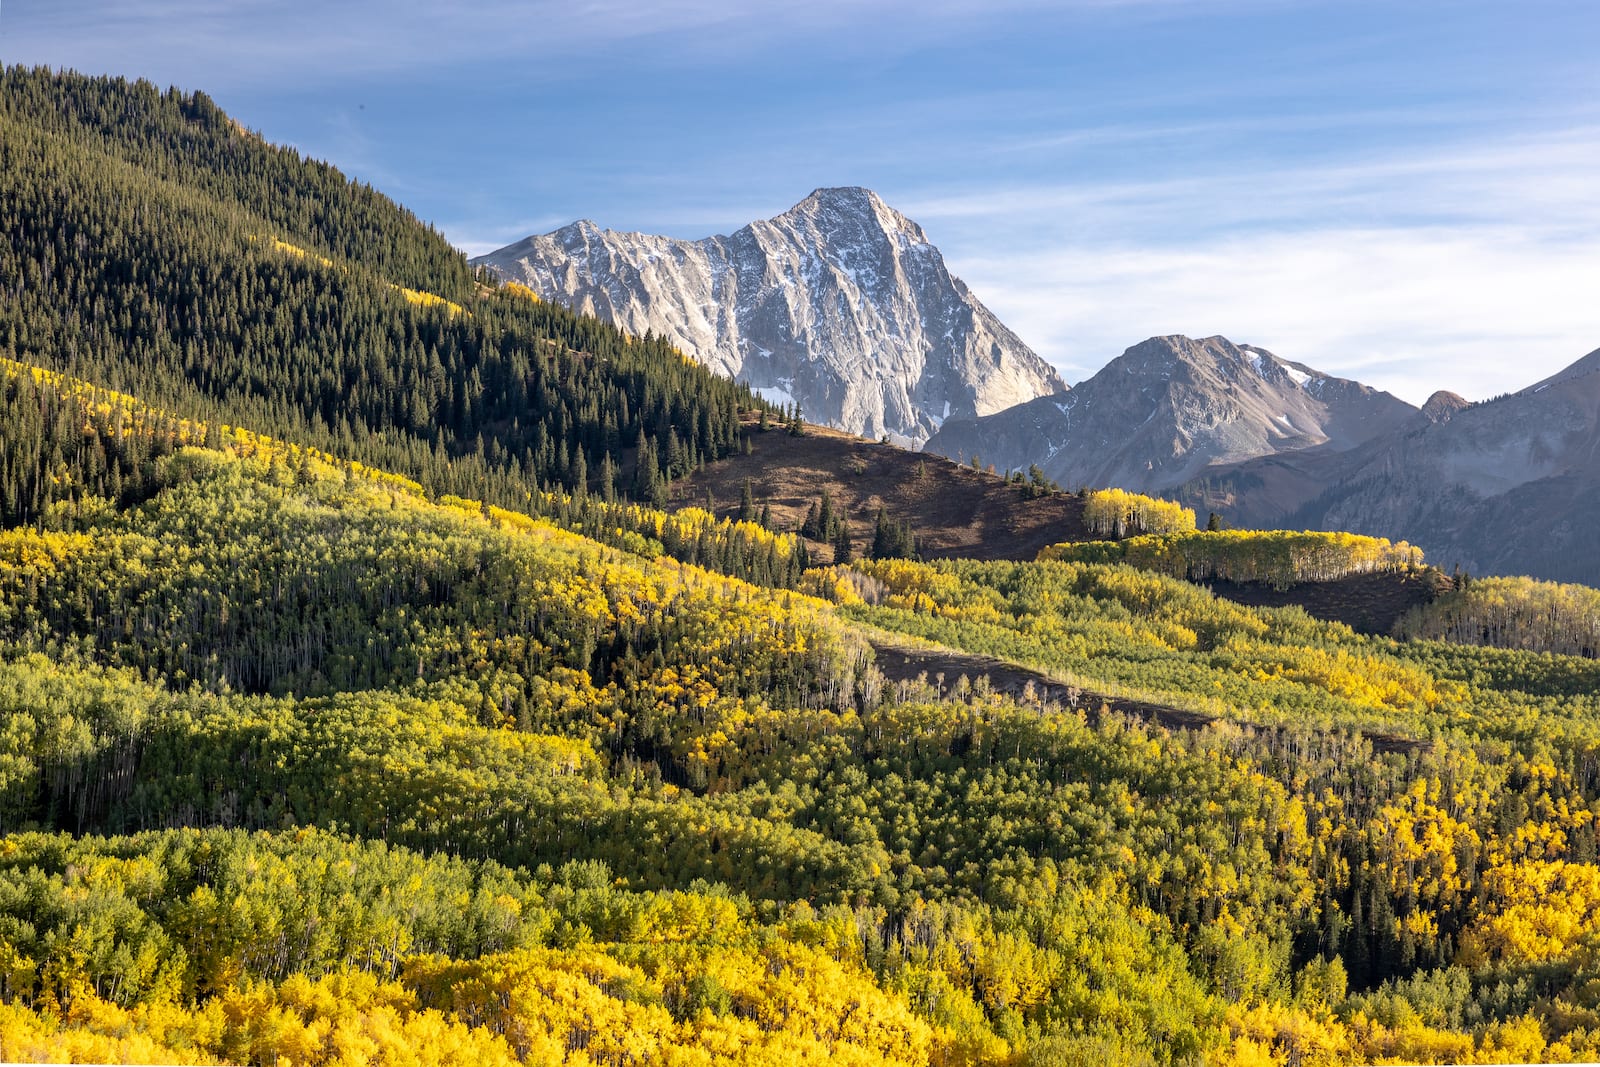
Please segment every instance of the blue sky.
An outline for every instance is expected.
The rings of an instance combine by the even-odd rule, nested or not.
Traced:
[[[1316,2],[1293,0],[880,0],[735,5],[704,0],[517,2],[507,0],[9,0],[0,11],[0,59],[140,77],[207,91],[244,123],[374,183],[474,253],[587,216],[606,226],[698,238],[781,212],[819,185],[867,184],[921,224],[978,296],[1072,382],[1152,333],[1222,334],[1422,401],[1436,387],[1478,398],[1525,386],[1600,345],[1600,6],[1587,0]]]

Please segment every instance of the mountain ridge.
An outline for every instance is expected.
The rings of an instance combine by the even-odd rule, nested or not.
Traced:
[[[746,383],[770,401],[800,406],[808,420],[917,447],[948,419],[990,414],[1027,400],[1068,390],[1058,374],[988,310],[949,269],[920,226],[862,186],[819,188],[786,212],[723,234],[692,241],[647,234],[606,230],[587,218],[522,240],[471,261],[583,313],[609,320],[631,334],[663,337],[709,368]]]
[[[1417,409],[1387,393],[1283,359],[1260,347],[1236,344],[1220,336],[1199,339],[1166,334],[1134,345],[1064,397],[1036,400],[1012,410],[975,420],[950,421],[927,443],[927,449],[961,460],[975,456],[1002,469],[1021,469],[1036,463],[1047,476],[1067,487],[1112,485],[1138,492],[1161,492],[1194,478],[1210,465],[1326,445],[1342,451],[1414,416]]]
[[[1451,393],[1436,393],[1415,419],[1342,454],[1319,448],[1294,456],[1261,457],[1214,470],[1175,491],[1186,504],[1218,510],[1240,525],[1293,525],[1399,537],[1427,546],[1435,563],[1461,566],[1475,573],[1518,574],[1592,584],[1600,580],[1600,482],[1594,460],[1600,453],[1600,358],[1599,349],[1525,389],[1472,405]]]
[[[829,475],[854,486],[833,496],[859,534],[873,497],[975,527],[986,549],[1007,516],[989,503],[1005,495],[1035,511],[1000,532],[1022,547],[1094,503],[875,443],[787,422],[659,341],[615,328],[472,275],[463,256],[326,169],[255,156],[219,112],[112,80],[0,71],[0,1050],[49,1061],[890,1064],[1600,1058],[1590,916],[1599,908],[1600,662],[1355,636],[1296,611],[1256,611],[1160,572],[1101,562],[864,559],[807,569],[801,538],[766,527],[755,491],[792,516]],[[1281,574],[1280,538],[1190,533],[1251,573]],[[1559,648],[1594,652],[1595,590],[1559,594]],[[724,475],[739,517],[646,506]],[[1490,640],[1494,594],[1435,626],[1450,639]],[[1544,642],[1549,593],[1523,590],[1524,614],[1496,638]],[[753,485],[733,467],[775,457],[794,473],[791,486]],[[97,107],[105,144],[40,127]],[[1536,393],[1579,402],[1595,375]],[[1289,375],[1240,348],[1240,374]]]

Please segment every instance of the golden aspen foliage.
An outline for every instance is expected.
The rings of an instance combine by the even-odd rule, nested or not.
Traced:
[[[1123,563],[1186,580],[1224,579],[1239,582],[1262,582],[1281,589],[1302,582],[1328,581],[1354,574],[1421,566],[1423,553],[1403,541],[1395,545],[1386,539],[1339,532],[1247,531],[1195,531],[1129,538],[1113,542],[1061,543],[1041,550],[1038,559],[1103,563]]]
[[[0,1056],[137,1062],[1002,1065],[1533,1061],[1600,1058],[1600,665],[1592,657],[1593,590],[1461,578],[1397,641],[1283,609],[1250,609],[1193,582],[1293,584],[1417,566],[1412,547],[1338,533],[1198,532],[1187,508],[1114,490],[1084,496],[1085,521],[1106,541],[1048,549],[1039,561],[873,560],[813,569],[802,537],[729,517],[726,503],[664,511],[668,484],[743,450],[763,405],[654,338],[634,339],[488,277],[390,202],[319,165],[244,137],[204,96],[14,67],[0,70],[0,278],[0,880]]]
[[[1194,511],[1176,503],[1113,488],[1090,491],[1086,496],[1084,504],[1084,522],[1092,533],[1120,538],[1138,534],[1155,535],[1195,531],[1196,526]]]

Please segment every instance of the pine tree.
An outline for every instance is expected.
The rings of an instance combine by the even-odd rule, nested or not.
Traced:
[[[599,489],[601,497],[607,504],[615,502],[615,490],[616,470],[610,450],[603,452],[602,462],[600,470],[600,482]]]
[[[809,508],[800,530],[803,537],[819,541],[827,539],[828,535],[822,524],[820,507],[817,502],[813,502]]]
[[[747,477],[743,482],[741,493],[741,499],[738,516],[741,522],[752,522],[756,520],[757,513],[752,480]]]
[[[836,533],[833,539],[834,563],[839,564],[848,563],[853,557],[853,543],[847,521],[838,520]]]

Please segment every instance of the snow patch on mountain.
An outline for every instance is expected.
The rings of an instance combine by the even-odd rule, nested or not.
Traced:
[[[1066,487],[1113,485],[1144,492],[1162,492],[1181,484],[1213,465],[1320,446],[1346,450],[1409,420],[1417,410],[1398,399],[1355,382],[1329,377],[1281,359],[1265,349],[1234,344],[1222,337],[1196,339],[1177,335],[1152,338],[1131,348],[1064,397],[1043,399],[979,420],[948,420],[926,448],[956,459],[977,455],[1001,469],[1022,469],[1037,462],[1047,475]]]
[[[864,188],[818,189],[789,211],[726,235],[695,241],[605,230],[586,220],[517,243],[473,260],[576,310],[603,318],[638,336],[652,331],[712,369],[749,383],[761,395],[781,404],[798,403],[807,419],[919,446],[947,421],[991,414],[1036,398],[1067,391],[1058,374],[1007,328],[949,270],[920,227]]]

